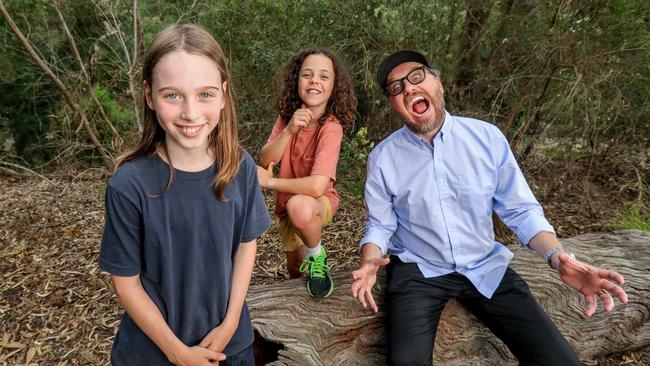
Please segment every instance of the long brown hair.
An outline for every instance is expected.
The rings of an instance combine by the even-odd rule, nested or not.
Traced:
[[[349,131],[354,123],[356,115],[356,108],[357,102],[352,81],[347,65],[336,55],[327,48],[305,48],[296,55],[281,69],[276,77],[278,84],[279,94],[276,102],[276,106],[282,119],[288,124],[294,112],[301,107],[303,103],[298,92],[298,83],[299,73],[303,63],[308,56],[315,54],[321,54],[329,58],[332,62],[335,76],[335,80],[332,93],[327,103],[325,113],[318,119],[321,124],[332,114],[338,119],[342,126],[344,131]]]
[[[224,92],[225,105],[222,110],[219,122],[208,138],[209,148],[215,157],[218,170],[213,182],[216,193],[220,200],[226,200],[224,193],[225,187],[232,181],[239,170],[242,157],[242,149],[238,141],[237,126],[237,118],[235,110],[234,92],[225,56],[217,41],[202,27],[192,24],[173,24],[164,29],[154,37],[145,55],[142,73],[143,79],[149,86],[153,85],[152,75],[155,67],[159,60],[168,54],[181,50],[191,54],[201,55],[215,62],[217,66],[223,82],[229,82]],[[156,112],[148,107],[144,95],[144,130],[140,142],[130,151],[118,158],[117,167],[142,155],[150,155],[160,151],[170,164],[170,173],[167,186],[162,193],[168,190],[173,180],[174,170],[165,142],[165,132],[157,120]]]

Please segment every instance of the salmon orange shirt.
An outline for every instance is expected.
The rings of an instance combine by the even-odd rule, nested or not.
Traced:
[[[312,175],[322,175],[330,178],[329,185],[324,195],[330,200],[333,214],[338,210],[340,200],[333,184],[336,179],[336,170],[343,133],[342,126],[334,116],[329,116],[323,124],[316,127],[304,128],[293,134],[282,155],[278,178],[299,178]],[[280,219],[287,215],[286,204],[292,194],[277,191],[275,213]],[[267,141],[272,141],[287,125],[279,116]]]

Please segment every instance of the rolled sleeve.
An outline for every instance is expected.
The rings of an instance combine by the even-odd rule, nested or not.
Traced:
[[[500,134],[497,146],[501,147],[500,159],[497,163],[498,169],[497,186],[494,198],[494,210],[500,218],[516,235],[522,246],[527,246],[529,242],[534,236],[543,231],[555,233],[553,228],[546,219],[542,208],[536,199],[517,163],[504,135]]]
[[[529,215],[522,223],[518,228],[515,233],[522,246],[527,246],[531,239],[536,235],[541,232],[549,232],[555,234],[554,228],[548,222],[543,215]]]
[[[389,241],[397,227],[397,218],[393,208],[392,197],[388,192],[380,169],[371,155],[369,159],[367,179],[365,187],[365,200],[367,212],[367,216],[365,222],[365,233],[359,245],[359,251],[367,243],[372,243],[379,246],[384,256],[387,252]]]
[[[366,227],[366,233],[362,239],[358,249],[360,253],[364,245],[370,243],[378,245],[381,249],[382,255],[386,255],[388,246],[388,241],[392,235],[387,237],[386,231],[379,228],[370,228]]]

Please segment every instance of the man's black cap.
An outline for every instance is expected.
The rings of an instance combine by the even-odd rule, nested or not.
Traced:
[[[377,80],[381,88],[385,90],[388,74],[397,66],[406,62],[417,62],[425,66],[430,67],[429,64],[424,55],[418,52],[410,50],[401,50],[391,54],[382,61],[377,70]]]

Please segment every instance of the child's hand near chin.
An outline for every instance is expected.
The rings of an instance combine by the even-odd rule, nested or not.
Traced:
[[[311,110],[310,110],[303,104],[301,108],[296,110],[293,115],[287,126],[287,130],[292,134],[296,133],[302,128],[306,127],[313,118],[313,114]]]

